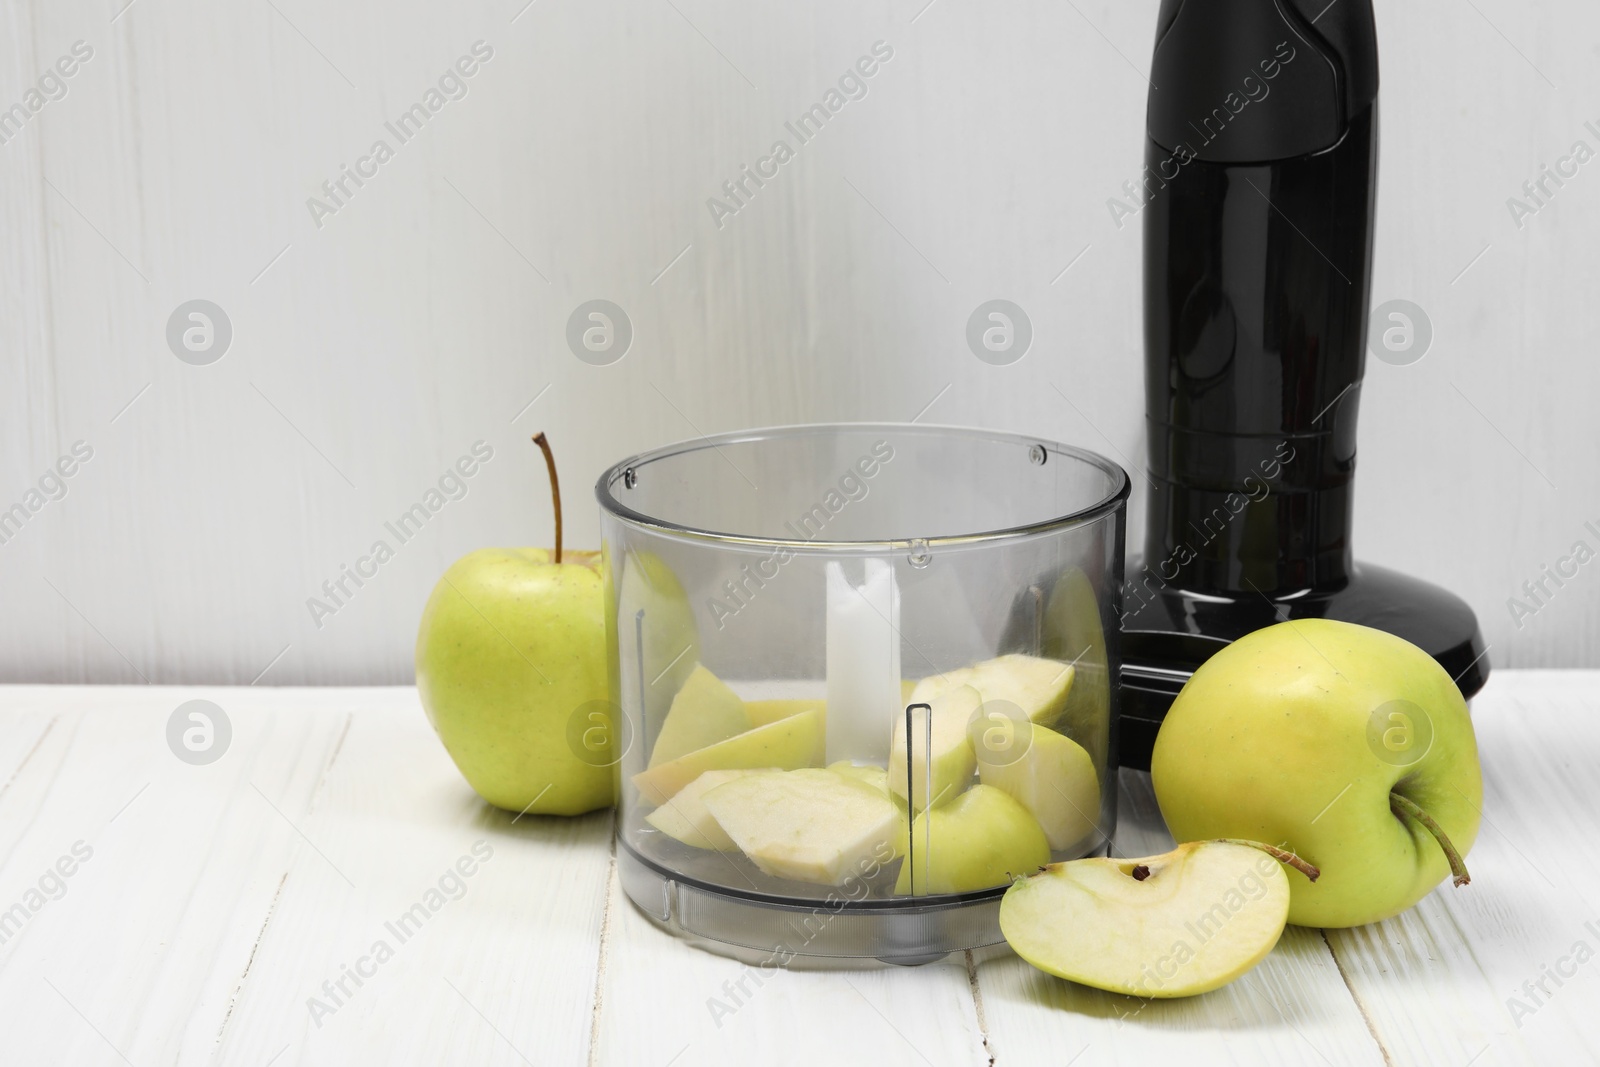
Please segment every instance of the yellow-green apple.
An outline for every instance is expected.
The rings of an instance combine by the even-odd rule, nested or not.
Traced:
[[[555,556],[541,548],[480,549],[459,559],[444,573],[423,610],[415,652],[416,683],[429,720],[466,781],[490,804],[513,811],[573,815],[612,805],[615,779],[609,756],[610,734],[604,607],[597,552],[561,553],[559,502],[552,463],[551,473],[558,514]],[[574,735],[598,740],[592,752],[571,742]],[[581,721],[586,713],[600,718],[592,725]],[[542,433],[534,439],[549,455]]]
[[[1271,951],[1285,928],[1292,883],[1278,859],[1245,843],[1211,841],[1183,844],[1167,854],[1142,859],[1090,858],[1053,864],[1014,883],[1002,899],[999,920],[1003,935],[1017,954],[1042,971],[1096,988],[1147,998],[1170,998],[1194,995],[1220,987],[1250,970]]]
[[[1476,744],[1467,706],[1450,676],[1423,650],[1383,631],[1331,620],[1309,619],[1286,622],[1251,633],[1218,652],[1195,672],[1170,708],[1156,740],[1150,764],[1154,789],[1167,824],[1178,841],[1223,837],[1268,842],[1297,852],[1324,872],[1315,884],[1292,877],[1289,921],[1300,926],[1345,927],[1377,921],[1408,909],[1453,872],[1458,886],[1468,880],[1463,857],[1479,831],[1482,787]]]

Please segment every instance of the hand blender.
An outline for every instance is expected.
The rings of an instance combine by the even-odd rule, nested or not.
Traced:
[[[1357,418],[1366,344],[1376,176],[1378,66],[1372,0],[1162,0],[1152,67],[1143,200],[1148,523],[1143,556],[1130,562],[1124,587],[1121,763],[1145,768],[1160,719],[1190,674],[1215,651],[1248,632],[1286,619],[1324,617],[1372,626],[1405,638],[1432,654],[1469,698],[1483,686],[1489,669],[1475,615],[1461,598],[1413,577],[1353,560],[1351,541]]]

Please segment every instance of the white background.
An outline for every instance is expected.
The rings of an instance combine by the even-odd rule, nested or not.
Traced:
[[[95,456],[0,552],[0,681],[408,682],[417,613],[442,568],[474,546],[551,541],[543,465],[527,436],[545,428],[557,447],[567,489],[569,544],[593,545],[598,531],[589,485],[607,464],[631,452],[704,432],[809,420],[921,420],[1018,430],[1079,443],[1143,469],[1138,219],[1116,228],[1106,205],[1139,170],[1156,0],[1004,3],[681,0],[312,3],[307,0],[0,0],[0,108],[8,107],[80,39],[95,55],[0,153],[0,509],[14,503],[79,439]],[[1495,667],[1600,665],[1600,559],[1517,628],[1505,602],[1600,522],[1595,405],[1600,161],[1592,162],[1519,230],[1505,201],[1580,138],[1600,146],[1600,9],[1585,0],[1382,0],[1382,140],[1374,303],[1405,297],[1428,311],[1436,336],[1424,360],[1403,368],[1370,360],[1361,408],[1356,554],[1446,584],[1479,611]],[[496,458],[337,615],[314,626],[306,601],[481,438]],[[895,54],[813,143],[719,230],[704,203],[881,39]],[[305,204],[481,38],[495,57],[320,229]],[[963,342],[967,315],[995,296],[1017,301],[1034,321],[1034,348],[1009,368],[980,364]],[[636,337],[622,362],[598,368],[576,360],[563,340],[570,311],[599,296],[627,309]],[[178,361],[164,339],[173,308],[197,297],[223,306],[235,333],[224,359],[201,368]],[[1142,528],[1143,500],[1135,493],[1129,544]]]

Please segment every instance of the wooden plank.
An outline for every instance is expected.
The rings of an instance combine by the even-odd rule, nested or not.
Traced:
[[[609,814],[574,820],[521,818],[486,808],[466,787],[429,729],[411,690],[216,691],[235,728],[229,754],[207,768],[181,764],[167,749],[163,730],[170,710],[196,690],[88,688],[57,692],[61,722],[0,802],[0,828],[22,828],[0,882],[0,907],[7,907],[79,838],[94,851],[54,899],[0,948],[0,992],[16,1016],[36,1023],[8,1031],[7,1052],[22,1062],[100,1062],[116,1054],[136,1063],[189,1062],[354,1062],[370,1059],[517,1063],[536,1052],[569,1063],[585,1057],[605,883]],[[386,933],[384,925],[421,901],[477,842],[490,858],[444,884],[449,898],[367,983],[316,1025],[306,1001]],[[16,702],[14,691],[0,690],[0,710]]]
[[[1594,769],[1600,762],[1600,718],[1596,714],[1600,672],[1541,673],[1505,671],[1494,674],[1473,708],[1485,778],[1484,824],[1467,859],[1473,882],[1460,890],[1444,885],[1406,914],[1370,926],[1328,933],[1329,942],[1360,1004],[1396,1063],[1418,1064],[1585,1061],[1600,1060],[1600,1033],[1594,1025],[1594,1007],[1600,1000],[1600,836],[1594,796]]]
[[[1216,1063],[1367,1064],[1381,1061],[1381,1054],[1318,931],[1290,927],[1266,961],[1229,986],[1194,998],[1164,1001],[1112,994],[1079,986],[1040,972],[1008,952],[996,952],[978,964],[976,986],[997,1063],[1148,1064],[1152,1062]],[[1172,847],[1145,774],[1125,771],[1121,773],[1116,856],[1139,856],[1164,852]]]
[[[328,858],[300,848],[255,950],[254,962],[217,1051],[230,1061],[259,1062],[288,1046],[279,1064],[372,1062],[577,1063],[586,1058],[608,864],[609,812],[578,818],[520,817],[490,808],[473,794],[451,764],[408,689],[403,700],[355,713],[338,762],[329,773],[320,799],[283,810]],[[345,968],[370,971],[358,985]]]
[[[274,884],[293,858],[295,843],[272,834],[273,815],[251,788],[256,782],[293,807],[309,797],[343,721],[314,709],[285,713],[268,693],[206,694],[226,706],[234,730],[228,753],[208,767],[182,764],[166,746],[165,726],[172,709],[197,691],[105,687],[54,691],[45,698],[58,709],[58,725],[0,803],[0,825],[21,828],[6,864],[0,908],[22,899],[65,857],[81,860],[61,888],[0,950],[0,994],[19,1016],[33,1022],[8,1034],[8,1050],[25,1062],[104,1062],[112,1052],[138,1063],[177,1061],[193,1030],[215,1032],[231,981],[244,967],[250,945],[241,932],[264,913]],[[4,690],[0,706],[11,707],[26,698]]]

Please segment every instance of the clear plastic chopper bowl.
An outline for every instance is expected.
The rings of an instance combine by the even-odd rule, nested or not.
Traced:
[[[1011,880],[1045,863],[1102,851],[1115,825],[1117,631],[1128,477],[1119,466],[1085,450],[1015,434],[917,425],[840,424],[777,428],[704,438],[633,456],[599,479],[613,706],[593,734],[618,773],[617,867],[627,896],[657,924],[712,949],[782,965],[807,957],[863,957],[908,964],[999,942],[998,901]]]

